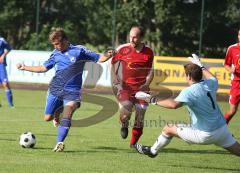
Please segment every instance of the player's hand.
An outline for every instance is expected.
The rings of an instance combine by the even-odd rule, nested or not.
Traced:
[[[199,67],[203,67],[203,65],[200,60],[200,59],[196,54],[192,54],[192,56],[187,58],[194,64],[198,65]]]
[[[23,63],[19,63],[16,65],[17,69],[21,70],[25,70],[25,65]]]
[[[115,85],[119,85],[120,84],[120,80],[116,75],[113,79],[113,84]]]
[[[109,58],[110,58],[116,55],[117,51],[114,49],[110,48],[108,49],[104,52],[104,54],[105,56]]]
[[[236,67],[233,66],[232,68],[231,66],[230,73],[234,74],[236,71]]]
[[[153,96],[151,96],[151,95],[141,91],[140,91],[136,93],[135,96],[137,99],[143,100],[149,103],[154,104],[156,105],[157,103],[157,98]]]

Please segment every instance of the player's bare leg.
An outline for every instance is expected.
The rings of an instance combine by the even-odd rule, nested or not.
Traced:
[[[64,149],[64,144],[63,142],[65,139],[71,126],[71,121],[73,114],[74,113],[76,109],[80,107],[80,103],[79,102],[71,101],[64,106],[63,112],[63,116],[62,118],[59,126],[58,129],[57,143],[53,151],[58,152],[62,152]]]
[[[11,107],[15,106],[13,104],[13,98],[11,89],[8,82],[3,82],[2,85],[5,91],[9,106]]]
[[[126,139],[128,135],[128,131],[129,121],[131,117],[133,105],[130,101],[124,101],[119,104],[120,110],[120,117],[119,115],[121,126],[121,135],[123,139]]]
[[[144,117],[147,107],[146,105],[136,104],[135,107],[136,105],[135,119],[134,126],[132,130],[132,136],[130,142],[130,147],[135,147],[133,146],[137,143],[143,132],[144,122]]]
[[[166,146],[170,143],[173,136],[179,137],[177,133],[177,126],[174,124],[168,124],[163,128],[162,132],[156,141],[151,148],[151,146],[144,146],[140,144],[136,144],[135,146],[137,151],[142,154],[148,155],[148,156],[153,158],[157,156],[159,150],[160,150]]]
[[[45,114],[44,117],[44,121],[51,121],[55,119],[57,121],[59,121],[60,115],[63,111],[63,107],[58,108],[56,111],[55,111],[53,115],[49,114]]]
[[[238,108],[238,104],[236,105],[230,104],[230,108],[229,111],[224,114],[224,117],[226,120],[227,125],[236,113]]]
[[[45,114],[44,117],[44,121],[52,121],[54,117],[54,116],[49,114]]]
[[[58,127],[60,120],[60,115],[61,115],[63,111],[63,107],[61,107],[57,109],[54,113],[54,117],[52,121],[53,121],[53,125],[54,127]]]

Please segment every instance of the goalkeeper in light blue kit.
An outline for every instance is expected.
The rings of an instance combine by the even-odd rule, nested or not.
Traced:
[[[178,137],[189,143],[194,144],[200,144],[205,145],[210,144],[214,144],[223,148],[240,157],[240,145],[228,130],[225,120],[222,113],[219,108],[216,101],[216,92],[218,88],[218,82],[216,78],[205,68],[203,66],[200,60],[197,55],[193,54],[193,57],[188,57],[192,63],[185,65],[184,68],[186,76],[186,80],[190,86],[182,90],[178,96],[174,100],[172,99],[160,100],[156,97],[140,91],[134,96],[138,99],[141,99],[156,105],[167,108],[172,109],[176,109],[186,104],[191,120],[191,124],[169,124],[164,127],[161,134],[153,145],[154,146],[144,146],[140,144],[136,144],[136,149],[139,153],[147,155],[150,157],[154,157],[157,156],[159,150],[160,150],[170,143],[172,137]],[[205,80],[201,79],[205,76]]]
[[[104,62],[113,56],[115,52],[112,50],[107,51],[105,54],[101,55],[96,53],[89,50],[85,47],[80,45],[75,46],[69,43],[67,36],[62,28],[55,28],[49,35],[49,40],[54,47],[55,48],[50,57],[43,65],[37,66],[27,66],[23,64],[17,64],[17,69],[33,72],[46,72],[55,66],[56,73],[52,80],[50,84],[46,102],[44,120],[49,121],[53,120],[55,126],[57,126],[59,122],[60,124],[58,128],[57,143],[53,151],[60,152],[64,150],[64,144],[63,142],[65,139],[71,126],[71,121],[73,114],[76,109],[80,107],[81,102],[81,98],[82,76],[84,66],[86,61],[97,62]],[[59,114],[63,111],[63,118],[59,121]]]
[[[11,89],[9,85],[7,72],[6,69],[7,64],[6,62],[6,58],[7,54],[11,51],[12,48],[11,47],[4,38],[0,37],[0,82],[5,90],[5,91],[9,106],[11,107],[15,106],[13,104],[13,98]]]

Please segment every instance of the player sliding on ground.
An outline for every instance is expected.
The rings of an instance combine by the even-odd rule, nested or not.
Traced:
[[[139,153],[147,155],[151,157],[157,156],[158,152],[171,142],[172,137],[178,137],[187,142],[193,144],[200,144],[205,145],[210,144],[214,144],[223,148],[240,157],[240,145],[228,130],[225,120],[222,113],[219,108],[216,101],[216,92],[218,88],[218,82],[216,78],[205,68],[203,66],[198,57],[194,53],[192,57],[188,57],[192,63],[185,65],[184,68],[186,76],[186,81],[190,86],[181,91],[179,95],[174,99],[159,100],[155,97],[143,92],[136,93],[135,97],[165,108],[176,109],[185,105],[186,105],[190,115],[192,124],[169,124],[164,127],[161,134],[153,145],[154,146],[146,146],[139,144],[135,145],[136,149]],[[204,75],[205,80],[201,79]]]
[[[50,57],[43,65],[37,66],[27,66],[23,64],[17,64],[17,69],[33,72],[46,72],[55,66],[56,73],[52,80],[50,84],[46,102],[44,120],[49,121],[54,120],[54,124],[57,125],[59,121],[59,114],[63,111],[63,116],[61,120],[58,129],[57,139],[57,143],[54,149],[55,152],[59,152],[64,150],[64,146],[63,142],[65,139],[71,126],[71,121],[73,114],[76,109],[80,107],[81,103],[81,98],[82,76],[84,66],[85,62],[89,61],[96,62],[104,62],[113,56],[115,52],[112,50],[107,51],[105,54],[101,55],[96,53],[89,50],[83,46],[79,45],[75,46],[69,43],[67,36],[62,28],[55,28],[49,35],[49,40],[54,47],[55,48]]]

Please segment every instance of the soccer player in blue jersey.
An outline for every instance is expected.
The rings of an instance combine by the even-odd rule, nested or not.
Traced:
[[[13,98],[11,89],[9,85],[7,73],[6,68],[7,65],[6,60],[6,55],[11,51],[11,47],[4,38],[0,37],[0,82],[5,90],[5,91],[9,106],[11,107],[15,106],[13,104]]]
[[[169,124],[164,127],[161,134],[153,145],[154,146],[144,146],[140,144],[136,144],[136,148],[139,153],[147,155],[151,157],[157,156],[159,150],[160,150],[170,143],[171,139],[174,137],[178,137],[187,142],[193,144],[200,144],[205,145],[210,144],[214,144],[223,148],[240,157],[240,145],[228,130],[225,120],[222,113],[219,108],[216,101],[216,92],[218,88],[218,81],[207,69],[203,67],[201,62],[197,56],[193,53],[193,57],[189,57],[192,63],[185,65],[184,68],[186,76],[187,81],[190,86],[182,90],[178,96],[174,100],[172,99],[160,100],[155,97],[145,93],[141,92],[136,93],[136,98],[145,100],[146,101],[162,107],[172,109],[176,109],[186,105],[190,115],[191,119],[191,124]],[[204,75],[205,80],[201,79]]]
[[[71,126],[71,121],[73,114],[76,109],[80,107],[81,100],[82,75],[85,62],[89,61],[96,62],[104,62],[113,56],[115,52],[112,50],[107,51],[105,54],[101,55],[97,53],[91,51],[85,47],[80,45],[75,46],[69,43],[67,36],[62,28],[55,28],[49,35],[49,40],[54,47],[55,48],[50,57],[43,65],[37,66],[27,66],[23,64],[17,64],[17,69],[33,72],[46,72],[55,66],[56,73],[52,80],[50,84],[46,103],[44,120],[49,121],[54,120],[54,117],[56,117],[55,121],[56,123],[60,112],[63,112],[63,116],[58,127],[57,144],[53,150],[56,152],[60,152],[64,150],[64,144],[63,142],[66,137]]]

